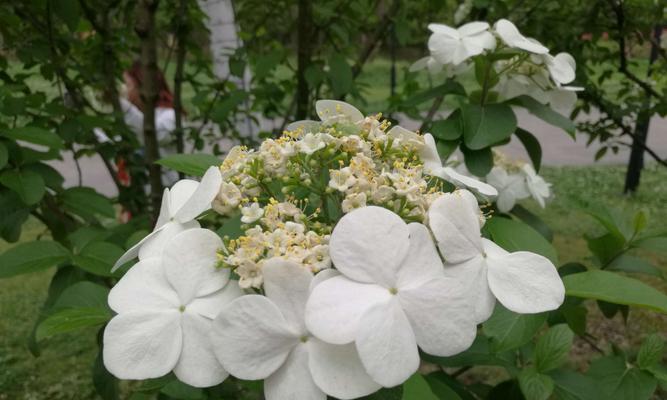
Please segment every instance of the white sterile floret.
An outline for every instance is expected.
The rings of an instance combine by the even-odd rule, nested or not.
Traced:
[[[454,168],[443,166],[433,136],[428,133],[424,135],[424,145],[420,153],[420,157],[424,164],[424,172],[429,175],[435,176],[445,180],[453,184],[458,187],[469,188],[484,196],[493,197],[498,195],[498,191],[493,186],[457,172]]]
[[[121,379],[146,379],[160,377],[173,371],[178,379],[192,386],[205,387],[217,385],[229,376],[216,359],[209,338],[212,320],[223,306],[242,294],[236,282],[229,279],[229,270],[216,268],[218,249],[222,247],[222,241],[214,232],[198,228],[188,230],[175,236],[168,241],[161,256],[141,260],[111,289],[108,301],[110,306],[117,314],[106,327],[104,333],[103,358],[105,366],[112,374]]]
[[[161,254],[166,242],[175,235],[185,230],[199,227],[199,223],[194,219],[199,215],[210,209],[214,198],[218,195],[222,181],[222,176],[218,167],[210,167],[206,172],[200,182],[188,179],[177,181],[172,188],[164,190],[160,212],[154,230],[126,252],[117,260],[112,269],[113,272],[122,265],[138,256],[140,260]]]
[[[306,306],[306,325],[309,331],[325,342],[343,345],[354,342],[366,371],[377,382],[387,387],[400,385],[418,369],[420,360],[418,346],[426,353],[442,356],[454,355],[468,348],[476,336],[476,327],[471,304],[460,282],[444,276],[443,266],[428,229],[424,225],[416,223],[406,224],[398,215],[384,208],[371,206],[358,209],[344,216],[335,227],[330,240],[330,255],[334,265],[342,275],[326,280],[314,288]]]
[[[324,271],[314,278],[311,273],[295,263],[278,259],[267,260],[263,270],[265,295],[245,295],[224,307],[214,322],[211,337],[217,358],[232,375],[242,379],[253,380],[264,379],[264,394],[267,400],[303,399],[314,400],[325,400],[327,395],[342,399],[352,399],[367,395],[381,388],[365,371],[360,361],[354,344],[336,345],[323,342],[310,334],[304,323],[304,309],[312,287],[318,288],[318,282],[336,274],[333,270]]]
[[[520,174],[509,174],[504,168],[496,165],[486,176],[486,182],[498,190],[498,196],[496,200],[496,205],[501,212],[509,212],[515,205],[517,201],[526,198],[530,196],[524,176]]]
[[[552,79],[557,86],[565,85],[574,81],[576,74],[576,62],[570,54],[562,52],[554,56],[547,54],[542,57]]]
[[[459,190],[452,193],[444,194],[432,204],[429,210],[429,225],[437,241],[441,253],[446,260],[445,273],[466,283],[467,288],[468,301],[475,306],[474,315],[478,324],[484,321],[492,314],[496,299],[505,307],[515,312],[524,314],[544,312],[556,309],[563,303],[565,293],[564,286],[553,263],[548,259],[540,255],[525,251],[509,253],[491,241],[481,237],[479,215],[480,211],[475,198],[469,191]]]
[[[241,212],[242,213],[241,222],[248,224],[252,223],[260,219],[264,214],[264,209],[260,207],[259,203],[254,202],[250,206],[242,207]]]
[[[428,41],[428,47],[431,53],[432,57],[442,64],[450,64],[457,65],[471,57],[481,54],[486,50],[491,50],[495,48],[496,42],[492,34],[488,31],[489,25],[484,22],[471,22],[457,28],[453,28],[446,25],[433,23],[428,25],[428,29],[433,32]]]
[[[551,184],[547,183],[542,177],[538,175],[532,166],[528,164],[524,164],[521,170],[525,177],[526,182],[526,186],[532,198],[543,208],[545,207],[545,202],[551,195],[551,189],[550,191]]]
[[[516,48],[537,54],[547,54],[550,50],[535,40],[522,35],[514,24],[508,20],[504,19],[500,19],[494,24],[494,29],[497,34],[508,47]]]

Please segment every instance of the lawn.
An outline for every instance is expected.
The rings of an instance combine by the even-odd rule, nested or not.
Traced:
[[[90,377],[90,368],[95,357],[94,332],[81,332],[54,337],[43,343],[41,356],[35,359],[27,349],[26,339],[40,310],[53,270],[0,281],[0,399],[86,399],[94,397]],[[582,211],[581,206],[611,206],[631,211],[642,209],[649,214],[649,230],[658,231],[666,229],[663,222],[667,220],[667,184],[667,169],[651,166],[645,171],[640,191],[633,198],[620,195],[625,169],[619,166],[579,167],[545,168],[541,173],[554,185],[555,197],[544,211],[529,203],[525,204],[541,216],[557,233],[555,241],[562,262],[577,260],[587,262],[588,253],[582,235],[597,233],[600,228]],[[631,337],[633,342],[640,340],[640,334],[667,330],[667,319],[654,313],[644,312],[632,312],[627,326],[618,318],[610,322],[602,319],[595,309],[591,306],[591,329],[604,346],[605,340],[623,341],[624,336]],[[43,232],[42,227],[36,221],[29,221],[21,240],[30,240]],[[667,254],[650,257],[654,263],[667,271]],[[590,355],[590,348],[579,342],[574,351],[585,357]],[[665,282],[650,282],[667,290]],[[0,251],[9,245],[0,241]]]

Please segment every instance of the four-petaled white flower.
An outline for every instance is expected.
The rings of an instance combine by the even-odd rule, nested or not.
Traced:
[[[476,199],[469,191],[459,190],[453,193],[445,194],[433,202],[429,210],[429,223],[441,253],[446,261],[445,274],[467,283],[468,303],[474,304],[474,315],[478,323],[485,321],[492,314],[496,299],[508,309],[518,313],[537,313],[557,309],[563,302],[565,293],[563,284],[553,263],[548,259],[540,255],[524,251],[509,253],[491,241],[481,237],[480,229],[479,210]]]
[[[545,207],[545,202],[551,195],[551,189],[550,191],[551,184],[547,183],[541,176],[539,176],[531,165],[527,164],[522,166],[522,171],[525,177],[526,186],[533,199],[543,208]]]
[[[453,28],[446,25],[433,23],[428,25],[428,29],[433,32],[428,41],[428,47],[434,59],[443,64],[447,64],[458,65],[469,58],[483,53],[486,49],[490,50],[494,49],[496,45],[496,41],[492,34],[488,31],[489,25],[484,22],[470,22],[457,28]]]
[[[330,256],[335,266],[342,275],[328,279],[314,288],[306,306],[306,325],[309,331],[325,342],[342,345],[354,342],[366,371],[377,382],[387,387],[401,384],[419,368],[418,346],[427,353],[442,356],[457,354],[470,346],[476,335],[476,327],[471,303],[459,281],[444,276],[443,266],[427,227],[417,223],[406,224],[398,215],[384,208],[372,206],[353,211],[342,218],[335,227],[330,240]]]
[[[457,172],[453,167],[443,166],[433,136],[428,133],[424,135],[424,146],[420,152],[420,157],[424,164],[424,172],[429,175],[435,176],[445,180],[453,184],[458,187],[469,188],[484,196],[493,197],[498,195],[498,191],[493,186]]]
[[[304,323],[304,309],[312,287],[337,272],[331,270],[323,271],[314,278],[310,272],[297,263],[274,258],[266,261],[263,268],[265,296],[257,295],[247,295],[237,299],[225,307],[214,321],[211,338],[217,357],[226,370],[238,378],[251,380],[264,379],[264,392],[267,400],[325,400],[328,395],[343,399],[350,399],[365,396],[379,389],[380,385],[374,382],[364,370],[353,344],[339,345],[329,344],[311,336]]]
[[[108,300],[110,307],[118,314],[109,322],[104,332],[103,360],[107,369],[119,379],[147,379],[163,376],[173,370],[178,379],[192,386],[203,387],[213,386],[223,381],[228,375],[216,359],[209,338],[212,320],[221,307],[242,294],[236,282],[229,280],[230,270],[216,268],[216,251],[224,245],[213,231],[197,228],[181,232],[168,241],[161,257],[153,257],[141,260],[111,289]]]
[[[252,223],[258,220],[262,217],[264,213],[264,209],[260,207],[259,203],[254,202],[249,206],[243,207],[241,210],[242,216],[240,221],[246,224]]]
[[[534,39],[523,36],[512,22],[506,19],[499,19],[494,26],[494,30],[506,45],[513,48],[517,48],[523,50],[536,54],[547,54],[550,50]]]
[[[222,181],[222,176],[218,167],[210,167],[206,172],[200,182],[188,179],[179,180],[171,189],[164,190],[160,212],[154,230],[122,255],[116,262],[111,271],[114,271],[125,263],[138,256],[140,260],[160,255],[166,242],[180,232],[201,226],[194,219],[202,213],[210,209],[213,201],[219,192]]]
[[[510,174],[502,167],[496,166],[486,175],[486,182],[498,190],[498,196],[496,200],[496,207],[502,212],[510,212],[518,200],[526,198],[531,195],[529,194],[525,179],[521,174]]]

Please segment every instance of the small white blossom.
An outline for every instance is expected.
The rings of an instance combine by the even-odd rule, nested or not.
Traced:
[[[348,194],[342,202],[342,212],[347,213],[355,209],[360,208],[366,206],[366,202],[367,198],[366,194],[362,192],[363,193],[354,193]]]
[[[299,143],[298,147],[300,152],[309,155],[313,153],[326,147],[326,143],[323,139],[323,135],[319,133],[317,134],[307,133]]]
[[[469,58],[481,54],[486,50],[491,50],[495,48],[496,42],[492,34],[488,31],[489,25],[484,22],[471,22],[457,28],[453,28],[446,25],[433,23],[428,25],[429,30],[433,32],[428,42],[428,47],[431,53],[432,57],[442,64],[449,64],[458,65]]]
[[[337,170],[330,170],[330,178],[328,186],[336,190],[343,192],[347,191],[351,186],[355,184],[356,180],[351,171],[349,167],[347,167]]]
[[[241,221],[247,224],[252,223],[260,219],[264,214],[264,210],[259,204],[255,202],[248,206],[241,208],[242,216]]]

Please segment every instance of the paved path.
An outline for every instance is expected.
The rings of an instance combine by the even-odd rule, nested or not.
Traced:
[[[600,147],[596,142],[586,147],[586,135],[577,135],[576,141],[560,129],[546,124],[523,110],[518,110],[519,122],[520,126],[536,135],[542,144],[544,165],[558,166],[565,165],[588,165],[594,163],[594,155]],[[93,187],[104,195],[115,196],[117,192],[110,176],[98,156],[93,157],[84,157],[79,160],[82,172],[82,185]],[[655,118],[651,121],[648,145],[663,157],[667,156],[667,118]],[[72,156],[68,153],[64,155],[64,160],[50,163],[64,175],[66,186],[77,186],[78,176]],[[514,137],[508,145],[501,147],[502,151],[512,157],[528,159],[527,154],[521,143]],[[629,149],[624,147],[616,154],[609,153],[598,163],[611,164],[621,164],[626,163],[629,156]],[[402,123],[406,128],[415,129],[419,126],[419,122],[407,120]]]

